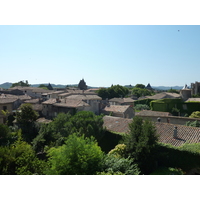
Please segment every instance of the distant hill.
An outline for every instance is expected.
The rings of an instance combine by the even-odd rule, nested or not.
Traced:
[[[62,84],[55,85],[57,84],[52,84],[50,85],[54,88],[64,88],[67,86],[65,85],[60,85]],[[31,87],[38,87],[42,84],[46,85],[46,86],[50,83],[43,83],[39,84],[31,84]]]
[[[152,86],[153,89],[158,90],[168,90],[172,88],[173,89],[180,90],[184,87],[182,86]]]
[[[8,89],[9,88],[13,85],[11,84],[13,83],[8,82],[1,84],[0,83],[0,88]]]
[[[158,90],[168,90],[172,88],[173,89],[179,90],[183,88],[183,86],[152,86],[153,89]],[[51,84],[53,88],[65,88],[66,86],[71,87],[76,87],[79,85],[77,84],[70,84],[66,85],[58,84]],[[1,84],[0,83],[0,88],[8,89],[9,88],[13,85],[11,84],[13,83],[8,82]],[[39,87],[40,84],[31,84],[31,87]],[[88,86],[88,89],[95,88],[99,88],[97,87]],[[134,86],[129,87],[131,86],[130,85],[125,85],[125,87],[130,88]],[[50,83],[42,83],[41,84],[47,85]]]

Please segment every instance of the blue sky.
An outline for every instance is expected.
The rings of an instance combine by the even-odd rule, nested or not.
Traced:
[[[173,25],[127,25],[101,25],[79,25],[65,25],[37,26],[27,25],[23,26],[13,25],[8,26],[0,25],[0,56],[1,76],[0,83],[9,82],[17,82],[21,80],[27,80],[32,84],[39,83],[72,84],[77,84],[82,77],[89,86],[103,86],[108,87],[112,84],[116,84],[125,85],[141,83],[145,85],[149,83],[153,86],[182,86],[186,84],[190,85],[191,82],[200,81],[200,26],[186,25],[181,26]]]

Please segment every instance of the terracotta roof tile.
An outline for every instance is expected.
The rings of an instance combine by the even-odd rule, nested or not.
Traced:
[[[123,113],[131,106],[127,105],[109,105],[111,106],[106,106],[103,110],[108,112]]]
[[[136,115],[141,116],[159,116],[157,117],[162,116],[170,116],[172,115],[168,112],[153,111],[149,110],[145,110],[141,111],[137,113],[136,114]]]
[[[155,125],[157,133],[159,136],[159,142],[170,144],[175,146],[179,146],[187,142],[190,143],[199,143],[200,141],[200,128],[181,125],[177,125],[166,123],[156,122]],[[129,131],[129,125],[132,121],[132,119],[121,118],[119,117],[104,116],[103,118],[104,122],[104,127],[111,131],[123,133],[128,133]],[[173,138],[174,128],[175,125],[177,128],[177,139]]]
[[[52,105],[59,107],[70,107],[75,108],[83,106],[90,106],[90,105],[86,103],[81,100],[76,100],[72,99],[74,100],[68,99],[66,99],[66,102],[60,103],[55,103]]]
[[[0,98],[0,104],[11,103],[12,103],[18,100],[17,98]]]

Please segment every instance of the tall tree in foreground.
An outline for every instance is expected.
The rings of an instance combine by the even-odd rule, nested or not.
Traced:
[[[22,134],[24,138],[27,142],[31,142],[33,138],[37,135],[36,127],[35,126],[35,122],[38,117],[38,113],[35,111],[33,109],[31,104],[23,104],[20,108],[20,112],[19,110],[16,114],[16,120],[19,127],[20,128],[22,129]]]
[[[154,163],[154,153],[156,145],[158,140],[158,136],[156,135],[156,131],[155,127],[151,121],[149,120],[144,120],[143,122],[143,119],[137,116],[135,117],[134,117],[132,122],[129,126],[130,130],[129,134],[126,135],[124,143],[125,143],[127,152],[131,157],[133,157],[138,164],[140,169],[144,173],[148,172],[154,166],[150,166]]]

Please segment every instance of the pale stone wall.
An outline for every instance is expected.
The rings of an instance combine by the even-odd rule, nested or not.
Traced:
[[[200,122],[200,118],[194,118],[184,117],[168,116],[160,116],[162,117],[158,116],[139,116],[142,117],[144,119],[150,119],[155,122],[157,122],[158,117],[162,120],[160,121],[164,123],[168,123],[168,119],[169,121],[169,123],[173,124],[184,125],[187,123],[185,122],[192,121],[190,122],[196,121],[196,120]]]

